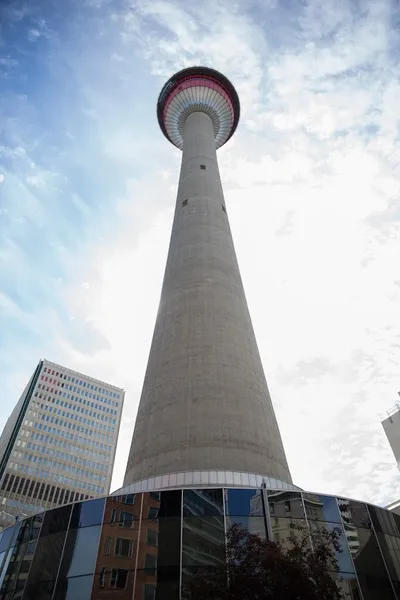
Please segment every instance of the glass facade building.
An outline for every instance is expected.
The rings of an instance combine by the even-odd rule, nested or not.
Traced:
[[[16,515],[23,513],[27,515],[78,500],[103,496],[109,492],[124,398],[124,390],[46,360],[41,360],[8,420],[0,438],[0,528],[13,522]]]
[[[339,569],[331,573],[341,590],[352,600],[400,600],[400,516],[379,507],[353,500],[301,491],[288,484],[274,481],[273,488],[257,479],[255,487],[247,487],[238,480],[249,482],[252,475],[246,473],[199,472],[180,474],[193,480],[193,485],[156,489],[154,480],[141,485],[142,491],[134,492],[128,487],[111,496],[61,506],[22,520],[0,533],[0,600],[98,600],[112,598],[124,600],[179,600],[186,583],[196,574],[205,570],[211,572],[226,564],[226,536],[231,524],[239,523],[252,533],[261,537],[282,541],[290,535],[291,523],[303,526],[310,536],[310,550],[322,527],[339,530],[341,549],[337,554]],[[209,480],[207,484],[196,485],[201,478]],[[220,483],[212,484],[210,478]]]

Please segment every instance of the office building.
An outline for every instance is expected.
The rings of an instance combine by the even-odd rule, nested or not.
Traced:
[[[123,390],[46,360],[41,360],[35,370],[5,426],[0,441],[0,525],[8,525],[14,516],[23,513],[27,515],[76,500],[102,496],[109,493],[124,397]]]

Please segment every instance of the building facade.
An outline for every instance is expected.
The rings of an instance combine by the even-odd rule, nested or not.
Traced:
[[[238,95],[229,80],[215,70],[202,67],[192,67],[177,73],[162,88],[157,107],[159,124],[167,139],[183,152],[172,233],[157,317],[124,483],[126,484],[154,475],[163,475],[180,470],[217,469],[255,472],[290,482],[291,478],[281,438],[264,373],[246,300],[233,242],[219,171],[216,151],[232,136],[238,123],[240,110]]]
[[[29,515],[41,510],[73,501],[101,496],[109,493],[124,398],[123,390],[46,360],[41,360],[35,370],[5,426],[0,441],[0,525],[4,526],[10,524],[15,516],[22,513]]]
[[[156,489],[156,478],[149,479],[139,492],[139,485],[125,488],[110,496],[75,503],[55,508],[22,520],[0,533],[0,600],[177,600],[184,598],[186,587],[193,576],[226,568],[226,538],[231,525],[238,524],[257,536],[283,542],[290,534],[292,524],[307,532],[310,542],[309,551],[313,552],[313,541],[320,533],[322,528],[339,531],[340,547],[336,552],[337,566],[330,574],[347,600],[400,600],[400,516],[379,507],[346,498],[305,492],[278,481],[269,481],[270,488],[258,476],[248,473],[204,472],[180,474],[184,479],[193,483],[171,488],[173,477],[163,482],[168,487]]]
[[[397,463],[398,468],[400,468],[400,404],[396,404],[388,413],[387,418],[382,421],[382,425],[391,448]]]

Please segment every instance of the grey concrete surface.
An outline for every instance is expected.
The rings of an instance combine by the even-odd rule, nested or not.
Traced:
[[[184,129],[184,147],[174,220],[160,303],[124,482],[125,486],[141,478],[184,470],[219,469],[262,473],[291,483],[291,477],[259,354],[239,270],[228,219],[219,172],[212,123],[208,114],[195,112],[188,116]]]

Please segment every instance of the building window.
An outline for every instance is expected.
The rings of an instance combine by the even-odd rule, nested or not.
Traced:
[[[147,532],[146,541],[147,545],[149,545],[157,547],[158,545],[158,532],[150,529],[148,529]]]
[[[291,510],[290,501],[285,501],[284,504],[284,512],[286,513],[291,512]]]
[[[110,521],[111,523],[115,523],[117,519],[117,511],[114,509],[112,509],[111,512],[111,516]]]
[[[121,538],[117,538],[116,541],[115,550],[115,554],[118,556],[126,558],[131,558],[132,554],[133,545],[133,541],[129,539]]]
[[[128,576],[128,571],[124,569],[112,569],[111,574],[110,587],[113,588],[125,589],[127,584]]]
[[[99,577],[99,586],[100,588],[104,588],[105,587],[106,577],[107,570],[103,567],[100,572]]]
[[[143,600],[155,600],[156,587],[154,585],[150,584],[145,584],[144,589]]]
[[[131,528],[133,523],[133,516],[132,514],[127,512],[121,511],[120,516],[120,524],[119,522],[120,527],[129,528]]]
[[[148,573],[155,574],[156,569],[157,565],[157,559],[156,555],[150,554],[146,554],[145,561],[145,569]]]
[[[122,497],[122,503],[133,505],[135,501],[135,494],[129,494]]]
[[[204,165],[200,165],[200,169],[202,170],[206,170],[206,166]]]
[[[111,536],[107,536],[105,539],[104,550],[104,554],[106,555],[110,555],[111,552],[112,538]]]
[[[158,515],[158,508],[153,507],[149,507],[148,516],[149,519],[157,519]]]

